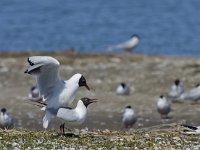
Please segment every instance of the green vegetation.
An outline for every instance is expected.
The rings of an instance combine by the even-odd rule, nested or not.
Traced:
[[[86,149],[145,149],[184,149],[188,148],[192,149],[196,149],[200,148],[200,140],[199,135],[195,134],[187,134],[182,131],[178,128],[174,129],[163,129],[147,131],[143,130],[135,131],[111,131],[107,130],[99,131],[101,130],[94,131],[76,130],[74,131],[75,135],[69,136],[70,134],[64,136],[60,136],[57,132],[53,131],[35,131],[14,129],[12,130],[0,130],[0,149],[6,148],[8,149],[12,149],[16,148],[21,149],[59,149],[70,148],[81,149],[79,148]]]

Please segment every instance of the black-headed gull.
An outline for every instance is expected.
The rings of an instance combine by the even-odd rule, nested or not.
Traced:
[[[130,52],[138,45],[139,41],[139,36],[135,34],[133,34],[129,40],[119,44],[112,46],[111,45],[108,49],[108,51],[112,51],[116,49],[121,49],[125,51]]]
[[[126,106],[124,111],[122,115],[122,128],[129,128],[133,126],[133,124],[135,124],[137,120],[137,116],[133,108],[129,105],[127,106]]]
[[[0,128],[9,128],[13,126],[13,120],[11,116],[7,114],[6,109],[4,108],[2,108],[0,114]]]
[[[129,87],[124,83],[119,83],[121,84],[117,87],[116,91],[116,94],[121,95],[128,95],[130,91],[129,92]]]
[[[81,98],[78,102],[76,107],[74,109],[66,108],[59,108],[56,115],[58,118],[62,119],[63,124],[61,124],[60,129],[63,134],[64,132],[64,125],[65,123],[63,122],[67,122],[69,124],[78,125],[82,124],[85,120],[87,116],[87,109],[88,105],[92,103],[97,102],[97,100],[96,99],[92,99],[88,98],[84,97],[86,98]]]
[[[176,101],[184,91],[184,88],[182,82],[178,79],[176,79],[171,87],[169,92],[168,95],[172,101]]]
[[[40,97],[43,97],[46,101],[47,99],[47,105],[45,109],[46,111],[45,115],[43,119],[43,128],[47,128],[49,123],[54,116],[51,112],[48,111],[48,109],[57,109],[61,107],[65,107],[72,103],[74,99],[79,87],[85,86],[88,90],[90,90],[89,86],[88,86],[85,78],[82,74],[78,73],[74,75],[68,80],[65,81],[60,78],[59,67],[60,67],[60,63],[55,58],[48,56],[33,56],[28,58],[28,63],[29,61],[30,67],[24,72],[36,76],[37,85],[39,89],[40,95]]]
[[[160,114],[162,119],[168,118],[167,117],[168,113],[171,111],[171,105],[169,101],[162,95],[161,95],[158,100],[157,103],[157,109]]]

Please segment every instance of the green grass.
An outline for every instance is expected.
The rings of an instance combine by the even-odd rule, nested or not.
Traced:
[[[23,129],[23,130],[16,129],[8,130],[0,130],[0,149],[6,148],[8,149],[12,149],[16,148],[21,149],[62,149],[66,148],[85,149],[99,149],[97,148],[106,149],[173,149],[184,149],[188,148],[193,149],[200,147],[200,140],[199,135],[191,134],[186,134],[177,128],[175,129],[164,129],[147,131],[143,130],[135,131],[111,131],[107,130],[99,131],[101,130],[93,131],[75,130],[74,133],[76,136],[71,137],[67,136],[61,136],[55,131],[32,131]]]

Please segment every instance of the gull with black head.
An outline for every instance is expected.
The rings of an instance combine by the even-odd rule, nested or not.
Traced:
[[[43,97],[43,99],[47,100],[47,105],[42,109],[45,110],[45,115],[43,119],[43,128],[47,128],[50,122],[55,115],[47,110],[51,110],[49,109],[55,110],[59,109],[61,107],[66,107],[74,101],[75,97],[76,94],[79,88],[80,87],[84,86],[89,90],[90,90],[89,86],[88,86],[85,78],[82,74],[78,73],[73,75],[70,79],[66,80],[65,81],[60,78],[60,65],[59,61],[52,57],[48,56],[33,56],[28,58],[28,62],[30,66],[25,72],[31,75],[36,76],[36,80],[38,89],[39,89],[40,97]]]
[[[90,105],[92,103],[97,102],[97,99],[92,99],[85,97],[83,98],[82,98],[78,101],[77,105],[74,109],[66,108],[63,107],[59,108],[56,114],[57,117],[61,119],[63,123],[62,123],[60,127],[61,133],[64,133],[64,127],[65,121],[67,124],[78,125],[82,124],[85,120],[87,116],[87,109],[88,105]]]

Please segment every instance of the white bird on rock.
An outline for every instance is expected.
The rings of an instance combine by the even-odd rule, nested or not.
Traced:
[[[55,115],[48,111],[50,109],[55,109],[55,110],[61,107],[66,107],[73,102],[74,99],[79,87],[85,86],[88,90],[90,90],[89,86],[88,86],[85,78],[82,74],[78,73],[74,75],[68,80],[65,81],[60,78],[59,67],[60,67],[60,63],[55,58],[48,56],[33,56],[28,58],[28,63],[29,61],[30,67],[24,72],[31,75],[35,75],[38,88],[39,88],[40,97],[42,97],[47,100],[47,105],[44,110],[45,110],[45,115],[43,119],[43,128],[47,128],[50,122]]]

